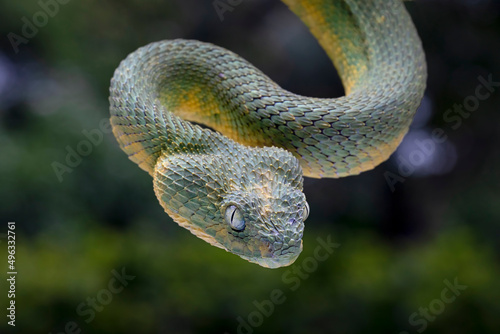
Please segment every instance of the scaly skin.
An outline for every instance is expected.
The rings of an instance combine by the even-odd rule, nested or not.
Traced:
[[[208,43],[185,40],[160,41],[143,47],[128,56],[116,70],[110,87],[111,121],[116,138],[129,157],[153,177],[155,193],[166,212],[179,224],[206,241],[262,266],[273,268],[291,264],[298,256],[302,248],[302,235],[308,208],[302,189],[302,174],[311,177],[340,177],[357,174],[373,168],[388,158],[397,147],[407,131],[425,90],[426,64],[420,41],[409,16],[400,0],[283,0],[305,23],[333,61],[345,86],[346,96],[332,99],[302,97],[284,90],[257,69],[234,53]],[[188,121],[206,124],[218,132],[202,128]]]

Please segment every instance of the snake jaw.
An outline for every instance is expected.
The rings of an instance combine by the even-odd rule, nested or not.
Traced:
[[[250,262],[255,263],[263,267],[272,269],[287,266],[293,264],[300,254],[302,250],[303,246],[302,244],[302,240],[300,240],[300,243],[297,249],[292,252],[278,255],[280,256],[262,257],[248,257],[239,255],[244,259]]]

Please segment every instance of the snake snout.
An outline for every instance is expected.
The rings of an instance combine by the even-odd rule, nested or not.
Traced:
[[[286,266],[290,265],[295,262],[302,250],[302,241],[301,239],[298,245],[279,250],[275,250],[274,252],[271,252],[269,257],[246,258],[248,261],[253,262],[267,268],[277,268]]]

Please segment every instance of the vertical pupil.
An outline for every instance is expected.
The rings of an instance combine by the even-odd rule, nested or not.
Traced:
[[[236,210],[236,207],[233,207],[233,211],[231,217],[231,222],[233,222],[234,216],[236,212],[237,208]]]

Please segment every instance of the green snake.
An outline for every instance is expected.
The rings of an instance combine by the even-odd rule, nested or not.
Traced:
[[[335,178],[358,174],[371,169],[387,159],[397,147],[406,133],[423,96],[426,79],[425,58],[417,32],[401,0],[282,0],[305,23],[332,60],[344,85],[346,95],[338,98],[316,98],[300,96],[283,89],[248,62],[232,52],[208,43],[181,39],[156,42],[140,48],[123,60],[115,72],[110,87],[111,122],[115,137],[129,158],[152,176],[155,194],[164,209],[178,224],[209,243],[265,267],[273,268],[290,265],[301,253],[304,226],[309,210],[303,190],[303,176]],[[212,129],[203,128],[191,122],[204,124]]]

